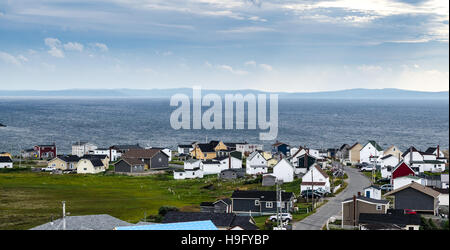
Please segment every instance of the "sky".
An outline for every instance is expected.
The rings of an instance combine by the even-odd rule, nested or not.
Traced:
[[[121,88],[150,89],[200,86],[206,89],[255,89],[267,91],[308,92],[361,88],[396,88],[426,91],[449,91],[449,2],[442,0],[188,0],[0,0],[0,90],[112,89]]]

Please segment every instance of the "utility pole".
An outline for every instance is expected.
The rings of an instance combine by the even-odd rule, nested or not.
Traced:
[[[283,228],[282,219],[282,214],[281,216],[282,210],[281,205],[282,201],[281,192],[280,181],[276,180],[276,195],[277,205],[276,203],[277,209],[277,228],[279,229]]]
[[[65,207],[65,201],[62,201],[62,212],[63,216],[62,220],[63,226],[63,230],[66,230],[66,223],[65,216],[66,218]]]

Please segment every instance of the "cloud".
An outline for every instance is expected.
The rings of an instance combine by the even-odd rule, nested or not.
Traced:
[[[0,60],[4,61],[4,62],[18,66],[22,65],[21,64],[20,59],[8,53],[0,51]]]
[[[248,66],[256,66],[256,62],[252,60],[250,61],[245,62],[245,65]]]
[[[106,44],[100,43],[96,43],[92,45],[95,45],[93,46],[99,49],[100,51],[105,52],[109,50],[108,46]]]
[[[358,66],[357,69],[363,72],[368,73],[374,73],[382,71],[382,67],[377,65],[360,65],[362,66]]]
[[[266,64],[259,64],[259,67],[266,71],[272,71],[273,69],[274,68],[270,65]]]
[[[81,44],[76,42],[69,42],[63,45],[63,46],[65,50],[73,51],[77,51],[82,52],[84,48],[85,47]]]
[[[59,58],[63,58],[65,57],[64,53],[61,48],[61,42],[59,39],[53,38],[47,38],[44,40],[46,45],[51,49],[47,51],[49,52],[48,53],[53,56]]]
[[[248,74],[248,72],[243,70],[237,70],[232,68],[231,66],[227,65],[218,65],[217,68],[222,70],[227,71],[233,74],[240,75],[244,75]]]
[[[217,31],[223,33],[247,33],[266,32],[272,32],[276,31],[272,28],[257,26],[246,26],[242,27],[238,27],[230,29]]]

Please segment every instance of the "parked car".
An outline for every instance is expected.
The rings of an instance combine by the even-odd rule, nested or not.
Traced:
[[[329,193],[331,192],[325,190],[321,188],[317,188],[319,189],[314,190],[319,193],[323,196],[324,196]]]
[[[314,195],[314,198],[321,198],[323,195],[315,190],[314,189],[314,193],[312,190],[305,190],[301,192],[301,197],[306,198],[313,198]]]
[[[284,222],[288,222],[292,221],[292,215],[289,213],[282,213],[281,216],[281,220]],[[269,220],[273,221],[271,222],[276,222],[277,220],[277,215],[273,215],[269,217]]]
[[[372,171],[376,169],[375,166],[371,165],[366,165],[368,166],[364,166],[359,170],[363,172],[366,171]]]
[[[407,214],[417,214],[417,212],[411,209],[404,209],[404,213]]]
[[[44,167],[46,168],[42,168],[41,170],[47,172],[52,172],[56,169],[52,167]]]
[[[392,185],[390,184],[385,184],[380,187],[382,189],[380,190],[387,191],[391,191],[392,189]]]

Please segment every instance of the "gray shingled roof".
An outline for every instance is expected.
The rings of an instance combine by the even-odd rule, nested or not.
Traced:
[[[131,226],[135,224],[126,222],[109,215],[105,214],[101,214],[99,215],[72,216],[66,216],[66,230],[112,230],[116,227],[121,226]],[[63,226],[62,219],[57,219],[52,222],[46,223],[36,227],[29,229],[32,230],[63,230]]]

